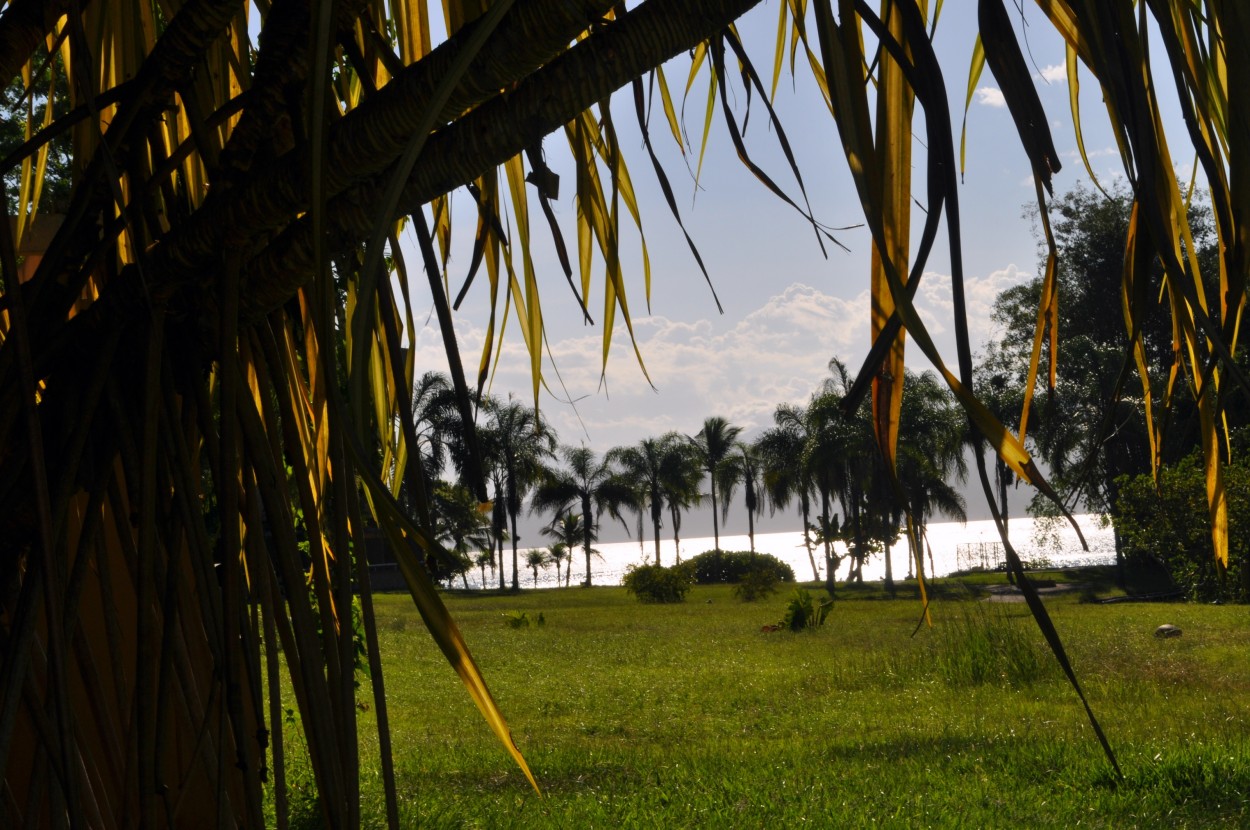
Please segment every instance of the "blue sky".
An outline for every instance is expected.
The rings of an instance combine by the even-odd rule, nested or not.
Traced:
[[[640,201],[652,272],[651,314],[647,314],[636,234],[625,233],[626,280],[639,348],[655,388],[642,376],[619,321],[605,381],[601,382],[601,328],[583,326],[535,207],[535,255],[549,336],[546,378],[555,394],[577,400],[574,406],[544,392],[539,404],[566,444],[585,443],[601,451],[670,430],[693,434],[707,415],[720,414],[752,433],[769,425],[777,403],[802,403],[826,375],[827,360],[835,355],[855,369],[868,351],[868,232],[861,228],[835,232],[849,252],[830,246],[824,258],[805,219],[773,195],[739,162],[718,111],[696,191],[693,179],[707,90],[705,69],[685,106],[684,126],[695,146],[684,158],[655,107],[651,136],[674,188],[688,230],[704,258],[725,311],[721,316],[662,198],[635,126],[629,89],[613,97],[613,111]],[[996,293],[1033,276],[1038,258],[1034,224],[1022,214],[1035,197],[1029,166],[993,77],[987,70],[979,82],[969,115],[966,175],[960,189],[966,293],[974,348],[993,335],[989,314]],[[853,226],[862,218],[832,119],[801,64],[794,79],[783,75],[774,105],[797,155],[815,217],[828,226]],[[1089,181],[1076,150],[1061,43],[1037,9],[1027,5],[1019,27],[1064,168],[1054,179],[1057,194]],[[958,130],[975,35],[975,3],[945,2],[935,41]],[[948,257],[943,232],[928,265],[917,304],[947,363],[955,363]],[[1084,141],[1098,176],[1109,181],[1123,174],[1096,87],[1086,73],[1082,90]],[[738,22],[749,55],[768,83],[777,28],[777,0],[769,0]],[[790,194],[798,193],[758,102],[753,102],[746,142],[752,157]],[[510,328],[491,391],[531,399],[528,362],[518,330]],[[469,374],[474,373],[487,322],[485,280],[480,281],[457,317],[457,329]],[[556,209],[570,245],[575,245],[572,171],[561,167],[561,135],[547,137],[546,152],[563,185]],[[439,334],[431,318],[415,335],[419,370],[445,366]],[[674,96],[684,88],[689,62],[679,58],[665,69]],[[453,290],[458,289],[469,260],[467,247],[451,263]],[[922,196],[924,151],[916,142],[916,192]],[[1172,115],[1170,137],[1178,148],[1185,142],[1180,117]],[[598,324],[603,310],[599,283],[588,302]],[[911,346],[907,352],[913,369],[928,368],[925,359]],[[467,214],[457,233],[466,243],[472,235],[472,217]],[[730,530],[744,531],[746,517],[730,515]],[[741,119],[743,99],[740,85],[734,89]],[[913,226],[917,235],[923,215],[917,207]],[[428,308],[428,299],[417,299],[418,313]]]

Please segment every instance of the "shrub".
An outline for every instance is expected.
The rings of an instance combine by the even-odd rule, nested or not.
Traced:
[[[745,574],[734,588],[733,592],[736,597],[745,602],[751,602],[772,595],[776,591],[779,580],[775,570],[771,568],[757,568]]]
[[[816,628],[822,626],[833,605],[832,599],[823,600],[817,605],[811,594],[806,589],[797,589],[793,593],[779,626],[795,632]]]
[[[1229,519],[1229,565],[1225,573],[1216,565],[1211,537],[1204,468],[1200,455],[1195,452],[1180,462],[1161,468],[1157,489],[1151,476],[1122,477],[1116,481],[1120,488],[1114,520],[1117,532],[1121,534],[1126,559],[1131,567],[1153,562],[1165,568],[1175,584],[1196,601],[1250,601],[1250,573],[1247,569],[1250,558],[1247,541],[1250,536],[1250,464],[1241,457],[1234,463],[1225,465],[1223,471]]]
[[[749,574],[756,571],[765,571],[772,574],[776,582],[795,582],[795,576],[791,567],[770,554],[753,553],[745,551],[734,552],[713,550],[698,555],[684,562],[681,567],[690,569],[694,583],[698,584],[739,583]]]
[[[668,567],[653,565],[641,565],[628,568],[623,580],[624,587],[639,600],[643,602],[666,603],[683,602],[691,586],[690,572],[682,566]]]

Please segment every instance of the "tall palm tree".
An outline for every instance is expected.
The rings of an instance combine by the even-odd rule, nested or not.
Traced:
[[[749,545],[750,552],[755,554],[755,526],[754,519],[762,505],[761,501],[763,480],[763,459],[755,444],[738,441],[735,454],[736,478],[742,483],[744,490],[744,506],[747,512]],[[726,501],[732,498],[733,488],[729,487],[725,492]]]
[[[865,518],[866,496],[871,490],[873,474],[879,454],[875,446],[870,416],[864,403],[848,414],[844,410],[844,401],[852,385],[849,371],[839,359],[832,358],[829,365],[831,375],[812,397],[807,406],[808,438],[805,454],[805,464],[811,471],[820,502],[820,527],[831,527],[831,503],[835,497],[842,508],[841,534],[848,542],[851,571],[847,579],[854,577],[856,566],[866,555],[869,542]],[[834,585],[835,575],[828,569],[836,564],[832,549],[832,536],[824,534],[827,587]]]
[[[669,435],[659,438],[647,438],[632,447],[616,447],[607,453],[605,460],[619,468],[623,479],[633,482],[637,492],[636,501],[639,511],[648,511],[653,531],[655,565],[661,565],[660,540],[660,531],[665,503],[665,478],[670,472],[666,465],[666,459],[672,459],[667,446],[672,440]],[[641,543],[642,534],[640,525],[639,534]]]
[[[815,581],[821,578],[814,554],[811,527],[811,500],[815,489],[810,469],[806,465],[805,449],[808,438],[806,412],[801,406],[782,404],[775,409],[773,416],[775,426],[767,430],[757,439],[756,446],[761,456],[763,491],[771,513],[789,506],[792,500],[797,501],[803,529],[803,540]]]
[[[714,416],[705,419],[703,426],[695,436],[688,437],[694,450],[702,472],[709,477],[715,548],[719,551],[718,490],[733,487],[737,480],[738,470],[732,456],[736,440],[741,432],[741,427],[731,425],[724,417]]]
[[[591,586],[591,568],[592,542],[597,533],[597,518],[605,512],[619,521],[628,533],[628,524],[620,513],[623,508],[631,508],[638,502],[635,490],[627,480],[615,474],[609,461],[597,459],[595,452],[586,447],[565,447],[562,451],[565,469],[550,470],[534,489],[531,509],[535,512],[565,512],[572,508],[580,509],[581,515],[586,571],[585,586]]]
[[[553,457],[557,444],[555,435],[546,425],[537,410],[510,398],[505,401],[488,400],[490,445],[495,456],[494,462],[498,471],[506,511],[510,524],[512,556],[512,590],[519,590],[518,568],[519,564],[517,518],[521,510],[524,497],[542,478],[546,471],[545,462]]]
[[[700,490],[702,471],[696,452],[686,436],[676,432],[670,432],[661,437],[661,466],[660,489],[663,502],[668,511],[674,542],[675,562],[681,564],[680,535],[683,514],[701,503],[702,497]]]
[[[896,457],[896,471],[916,533],[915,543],[919,545],[924,536],[929,517],[936,512],[961,523],[967,520],[965,501],[953,482],[962,482],[968,473],[964,452],[967,443],[967,421],[946,387],[929,371],[918,375],[907,372],[905,379],[899,429],[899,442]],[[918,564],[921,560],[917,549],[912,555]]]
[[[431,482],[438,479],[449,459],[449,444],[459,443],[462,433],[455,391],[451,380],[443,373],[430,370],[414,381],[411,408],[414,430],[419,444],[409,451],[419,459],[419,463]]]

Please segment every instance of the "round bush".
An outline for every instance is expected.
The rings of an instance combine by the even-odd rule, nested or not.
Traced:
[[[713,550],[698,555],[682,563],[681,567],[690,569],[693,580],[696,584],[739,583],[750,574],[757,572],[772,575],[777,582],[795,582],[795,576],[791,567],[770,554],[754,553],[747,551],[725,551]]]
[[[654,565],[629,566],[623,579],[624,588],[642,602],[671,603],[683,602],[691,586],[690,574],[686,569],[679,567],[668,568]]]

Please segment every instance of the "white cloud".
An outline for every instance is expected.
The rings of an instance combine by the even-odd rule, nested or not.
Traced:
[[[596,448],[629,443],[670,430],[693,433],[707,416],[719,414],[750,431],[771,425],[772,412],[779,403],[804,401],[827,374],[827,361],[836,354],[855,370],[867,351],[869,298],[866,290],[848,301],[804,284],[794,283],[737,322],[726,327],[713,320],[677,321],[659,315],[634,319],[635,335],[654,389],[649,386],[637,364],[624,327],[618,322],[614,332],[606,383],[601,385],[602,328],[550,343],[556,371],[545,361],[545,378],[552,392],[563,400],[561,381],[575,407],[543,393],[540,404],[565,442],[576,443],[587,435]],[[511,328],[492,386],[497,395],[510,388],[522,397],[529,397],[529,363],[521,337]],[[418,373],[427,368],[445,368],[441,340],[435,326],[419,331],[415,344]],[[463,360],[471,376],[475,370],[486,331],[478,326],[457,322]]]
[[[997,335],[992,320],[993,303],[996,298],[1002,291],[1025,282],[1032,278],[1031,274],[1021,271],[1014,263],[983,276],[965,275],[964,282],[965,303],[969,328],[969,337],[974,351],[981,348],[988,339]],[[936,319],[943,321],[951,321],[954,308],[951,289],[950,275],[933,272],[926,272],[918,292],[917,307],[931,309]],[[939,325],[929,330],[935,335],[943,334],[946,330],[945,325]]]
[[[1041,68],[1039,75],[1042,80],[1048,83],[1054,83],[1066,81],[1067,73],[1065,65],[1054,64]]]
[[[976,100],[978,104],[998,108],[1006,107],[1005,99],[1001,90],[995,87],[981,87],[975,90]]]
[[[795,282],[734,323],[721,318],[680,321],[661,316],[637,317],[634,322],[637,341],[654,388],[649,385],[638,366],[623,325],[615,327],[606,380],[602,381],[602,329],[597,326],[549,344],[556,368],[545,358],[544,371],[548,389],[540,393],[540,406],[565,443],[585,442],[599,449],[630,443],[671,430],[693,434],[707,416],[717,414],[747,429],[748,436],[770,425],[775,406],[784,402],[802,403],[828,374],[827,361],[836,354],[855,373],[868,350],[870,297],[865,289],[849,299],[836,297],[809,285]],[[991,318],[994,299],[1006,288],[1025,282],[1031,275],[1010,264],[989,274],[965,277],[965,295],[972,347],[979,350],[994,333]],[[948,274],[927,271],[917,294],[916,309],[949,365],[954,365],[951,286]],[[504,396],[510,390],[528,402],[531,392],[528,356],[518,331],[510,325],[491,391]],[[416,371],[446,367],[440,335],[433,321],[415,337]],[[474,379],[486,330],[458,319],[457,331],[470,384]],[[913,346],[907,350],[912,367],[923,369],[923,359]]]

